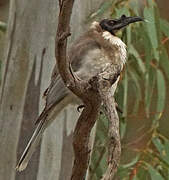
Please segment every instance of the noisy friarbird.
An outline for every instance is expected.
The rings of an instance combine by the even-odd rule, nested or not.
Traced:
[[[68,54],[71,64],[72,68],[74,72],[79,78],[84,80],[88,80],[95,76],[110,64],[115,65],[122,71],[123,67],[126,62],[126,46],[124,42],[114,34],[121,29],[134,22],[143,21],[143,18],[139,17],[127,17],[123,15],[118,19],[104,19],[99,22],[93,22],[87,32],[77,39],[72,46]],[[67,104],[72,102],[75,96],[66,88],[59,74],[58,75],[57,70],[55,67],[55,72],[52,78],[50,86],[45,93],[46,97],[46,105],[40,116],[38,118],[36,122],[37,126],[20,159],[16,167],[16,170],[21,171],[25,169],[35,149],[39,143],[41,139],[42,135],[44,131],[48,126],[54,118]],[[116,86],[119,80],[118,77],[115,83],[114,90],[116,89]]]

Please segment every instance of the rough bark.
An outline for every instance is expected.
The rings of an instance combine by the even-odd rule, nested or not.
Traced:
[[[9,8],[9,4],[8,0],[4,0],[4,2],[3,0],[1,4],[0,2],[0,27],[1,25],[0,30],[0,66],[1,64],[3,59],[3,55],[5,42],[6,32],[5,34],[6,30],[6,26],[8,17]],[[1,73],[1,65],[0,68],[0,84],[1,82],[1,78],[2,80]]]
[[[90,134],[98,116],[102,102],[105,107],[108,118],[110,122],[109,133],[110,140],[109,151],[108,169],[102,179],[107,180],[112,179],[117,169],[119,163],[121,151],[120,137],[119,132],[119,121],[117,113],[115,107],[115,103],[113,98],[116,85],[114,87],[114,83],[116,82],[119,75],[119,70],[113,65],[107,68],[102,72],[100,72],[97,76],[92,78],[87,82],[81,80],[74,75],[70,66],[69,60],[66,53],[67,47],[67,38],[70,34],[70,26],[69,28],[71,14],[73,6],[74,0],[59,0],[60,9],[58,27],[56,39],[56,48],[55,52],[56,58],[56,64],[57,62],[59,72],[66,86],[78,96],[82,100],[84,104],[84,108],[80,116],[76,125],[75,130],[73,134],[73,143],[75,159],[74,162],[71,179],[74,180],[82,180],[85,178],[87,170],[89,163],[90,156],[89,143]],[[113,88],[113,91],[110,90]]]
[[[115,79],[120,77],[116,76],[117,74],[118,76],[118,68],[115,68],[114,65],[112,67],[108,67],[104,72],[99,75],[100,82],[99,83],[99,93],[103,102],[103,105],[105,109],[105,114],[107,117],[109,121],[109,126],[108,135],[109,139],[108,154],[108,167],[105,173],[102,178],[102,180],[112,180],[116,172],[120,161],[121,151],[121,146],[119,130],[119,118],[116,109],[116,103],[114,99],[114,81],[118,79]]]
[[[70,26],[69,28],[71,14],[74,0],[67,1],[67,0],[60,1],[60,8],[58,28],[56,39],[56,48],[55,53],[59,72],[66,86],[76,94],[85,104],[84,110],[82,112],[78,120],[74,133],[73,143],[75,156],[74,164],[72,172],[71,180],[82,179],[85,177],[88,165],[89,159],[89,151],[88,146],[90,135],[91,130],[98,116],[98,114],[101,104],[100,98],[99,98],[97,93],[93,91],[93,87],[90,87],[90,83],[77,79],[71,70],[70,64],[67,58],[66,50],[67,48],[67,38],[70,34]]]
[[[114,97],[113,97],[109,87],[105,87],[107,88],[107,93],[102,94],[103,101],[106,108],[105,113],[108,118],[109,122],[108,139],[109,137],[108,154],[108,167],[105,173],[102,178],[102,180],[112,180],[116,172],[120,161],[121,151],[121,146],[119,130],[119,120],[115,105]]]

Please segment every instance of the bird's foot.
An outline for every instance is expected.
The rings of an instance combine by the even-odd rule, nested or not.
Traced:
[[[86,106],[84,105],[80,105],[77,107],[77,111],[80,112],[80,110],[84,108]]]

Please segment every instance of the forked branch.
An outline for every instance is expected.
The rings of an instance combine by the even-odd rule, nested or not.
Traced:
[[[111,94],[111,87],[114,81],[114,77],[118,77],[118,72],[113,74],[112,73],[112,68],[106,69],[88,82],[77,79],[72,70],[71,69],[69,60],[67,57],[67,38],[70,34],[70,19],[74,2],[74,0],[59,0],[60,10],[58,23],[58,27],[56,37],[56,45],[55,49],[56,63],[60,74],[66,86],[84,102],[84,108],[79,118],[74,132],[73,143],[74,150],[75,156],[71,179],[74,180],[83,180],[86,174],[88,166],[90,155],[90,150],[88,146],[91,130],[94,125],[99,113],[101,104],[103,102],[105,106],[107,111],[107,115],[110,121],[109,135],[110,137],[110,146],[109,167],[106,173],[103,178],[104,180],[112,178],[116,170],[119,161],[120,153],[120,142],[119,133],[118,116],[115,107],[113,96],[115,94]],[[105,80],[105,76],[110,78]]]

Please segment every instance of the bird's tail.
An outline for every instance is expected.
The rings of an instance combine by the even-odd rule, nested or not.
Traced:
[[[62,95],[60,99],[55,100],[55,104],[54,102],[50,107],[50,102],[49,105],[45,107],[41,114],[38,118],[36,122],[37,126],[33,134],[24,151],[16,167],[17,172],[18,171],[22,171],[26,168],[29,161],[36,148],[39,144],[42,137],[42,135],[44,131],[52,122],[55,118],[58,113],[68,104],[73,101],[73,100],[75,96],[70,96],[72,95],[66,96],[66,93],[64,94],[66,97],[64,99]],[[57,90],[56,92],[58,92]]]
[[[32,155],[40,141],[43,133],[46,127],[46,117],[44,117],[38,124],[33,134],[24,151],[16,167],[17,172],[18,171],[22,171],[26,168],[29,161]]]

